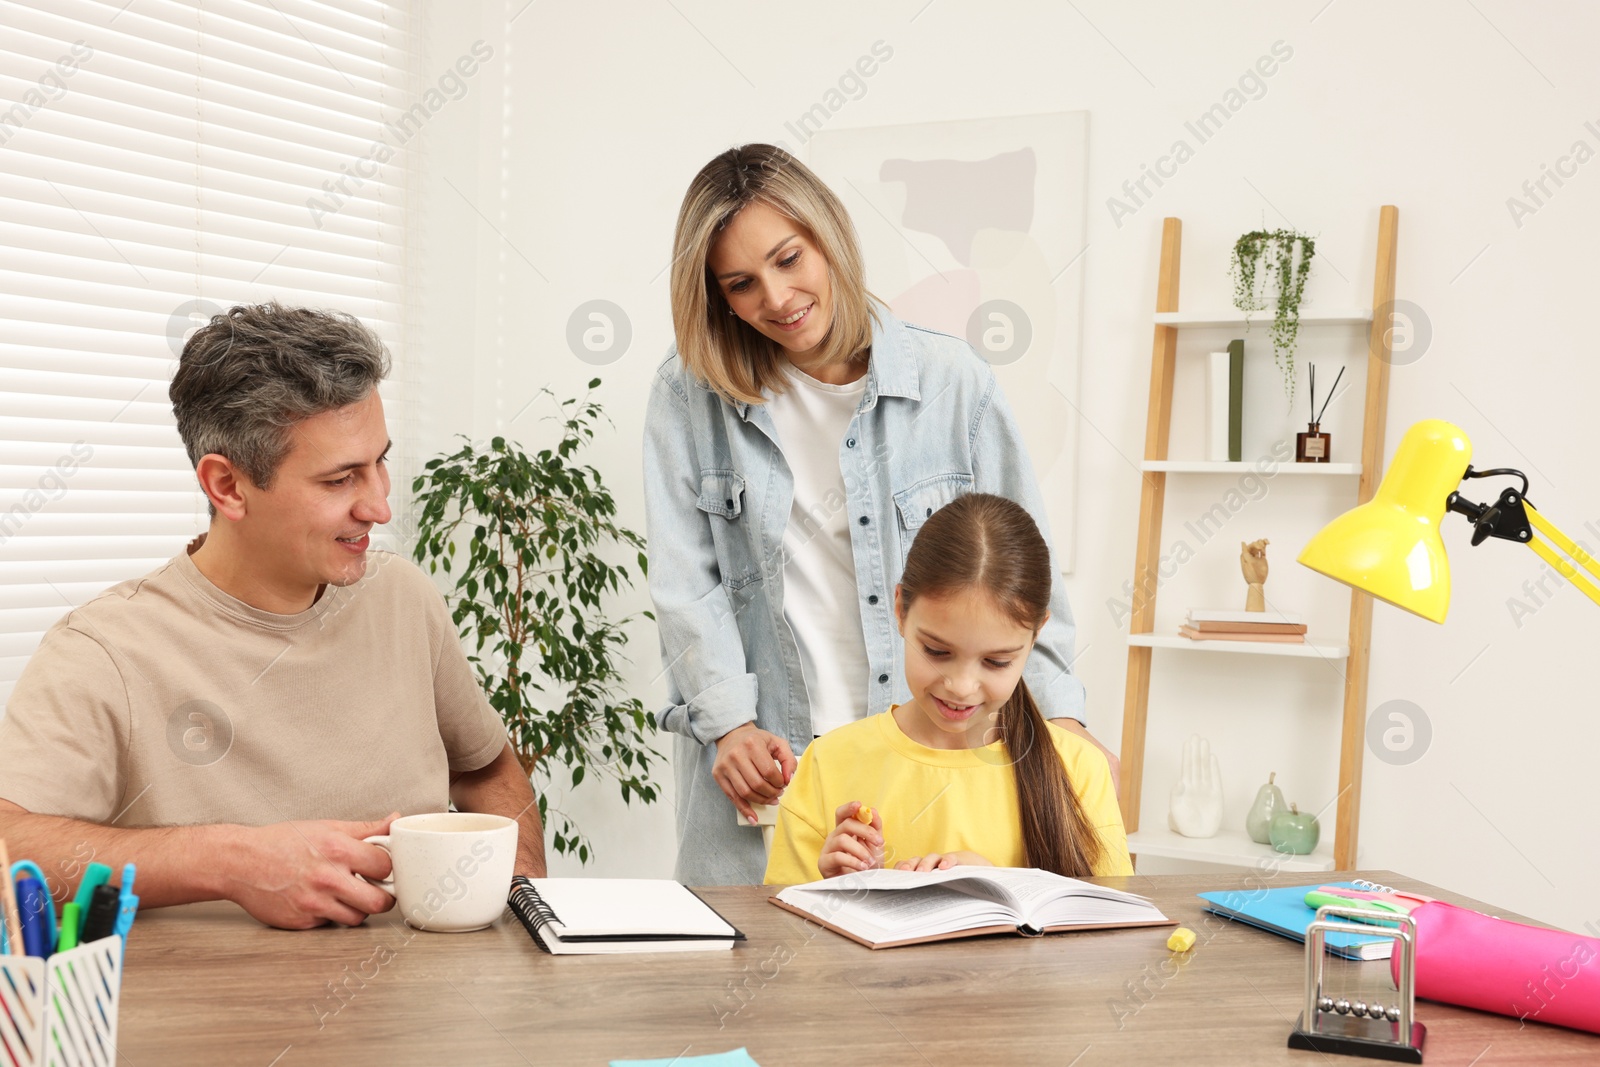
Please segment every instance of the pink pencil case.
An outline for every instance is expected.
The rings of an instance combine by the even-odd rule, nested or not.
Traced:
[[[1413,908],[1411,914],[1417,925],[1415,992],[1421,998],[1600,1034],[1600,939],[1507,921],[1440,901],[1432,901]],[[1401,954],[1397,950],[1390,963],[1397,986]]]

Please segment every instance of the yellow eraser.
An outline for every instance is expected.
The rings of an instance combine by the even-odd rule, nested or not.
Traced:
[[[859,821],[870,826],[873,818],[873,810],[869,807],[864,805],[859,808],[855,817]]]
[[[1182,952],[1188,951],[1194,946],[1196,939],[1196,934],[1188,928],[1180,927],[1172,933],[1167,942],[1167,947],[1173,951]]]

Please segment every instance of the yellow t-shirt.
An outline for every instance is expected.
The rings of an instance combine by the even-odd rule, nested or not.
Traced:
[[[824,841],[836,824],[835,809],[856,800],[880,812],[885,840],[884,865],[933,852],[973,850],[999,866],[1025,866],[1025,853],[1015,781],[1006,747],[998,742],[981,748],[950,750],[928,748],[910,739],[896,723],[892,710],[825,733],[807,748],[783,797],[765,879],[768,884],[799,884],[819,879],[817,864]],[[1097,829],[1105,849],[1096,876],[1132,875],[1125,832],[1106,757],[1094,744],[1053,725],[1048,728],[1087,821]]]

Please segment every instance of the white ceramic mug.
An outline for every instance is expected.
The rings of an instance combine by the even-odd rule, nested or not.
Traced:
[[[364,839],[388,851],[394,867],[388,880],[370,880],[396,897],[397,905],[406,923],[417,929],[436,932],[463,932],[490,927],[505,907],[511,883],[518,838],[518,824],[510,818],[484,813],[444,812],[406,816],[392,821],[389,834]]]

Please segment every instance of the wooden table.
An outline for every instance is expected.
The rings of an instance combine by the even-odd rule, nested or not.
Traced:
[[[117,1044],[129,1065],[255,1064],[603,1065],[613,1058],[666,1058],[746,1047],[763,1067],[795,1065],[1148,1064],[1354,1064],[1365,1061],[1287,1050],[1285,1043],[1303,998],[1303,948],[1297,943],[1204,914],[1196,891],[1296,882],[1306,876],[1249,872],[1233,875],[1132,877],[1104,881],[1146,895],[1199,936],[1187,958],[1166,950],[1167,928],[957,941],[872,952],[766,903],[770,889],[733,886],[702,891],[749,939],[730,952],[552,957],[541,952],[509,913],[489,931],[463,935],[415,933],[385,914],[359,928],[288,932],[266,929],[231,904],[197,905],[142,914],[130,937]],[[1417,1017],[1427,1025],[1426,1063],[1441,1065],[1600,1063],[1600,1037],[1419,1001]],[[1329,977],[1372,995],[1387,987],[1387,964],[1330,960]],[[1473,901],[1388,872],[1362,872],[1359,876],[1494,911]]]

